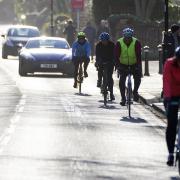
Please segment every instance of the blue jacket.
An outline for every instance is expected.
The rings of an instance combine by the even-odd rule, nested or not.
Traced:
[[[90,45],[88,41],[86,39],[85,43],[81,44],[77,41],[79,40],[77,40],[73,43],[72,48],[72,55],[73,59],[75,57],[87,57],[89,58],[91,51]]]

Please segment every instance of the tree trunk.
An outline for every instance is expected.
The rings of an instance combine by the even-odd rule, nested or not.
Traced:
[[[141,18],[145,20],[149,20],[152,14],[153,9],[157,1],[158,0],[134,0],[135,4],[136,11],[136,15]]]
[[[149,0],[146,10],[146,13],[145,17],[146,19],[150,19],[150,18],[152,14],[153,9],[156,3],[156,0]]]
[[[139,18],[141,15],[141,5],[140,0],[135,0],[135,6],[136,10],[136,14]]]

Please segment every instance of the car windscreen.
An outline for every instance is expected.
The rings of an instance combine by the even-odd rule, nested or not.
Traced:
[[[36,37],[40,36],[40,35],[39,31],[35,29],[25,28],[13,28],[9,29],[7,36],[8,34],[8,36],[19,37]]]
[[[70,48],[67,42],[62,40],[47,39],[43,40],[45,39],[41,40],[29,40],[26,45],[25,47],[28,49],[33,48],[51,48],[64,49],[68,49]]]

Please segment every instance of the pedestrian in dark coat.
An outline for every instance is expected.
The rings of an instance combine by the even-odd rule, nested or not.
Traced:
[[[96,29],[92,26],[91,22],[88,22],[86,26],[83,31],[85,33],[88,40],[90,44],[91,48],[91,60],[93,60],[94,53],[94,49],[96,37]]]
[[[163,41],[164,47],[164,53],[163,64],[164,64],[166,59],[174,56],[175,52],[175,50],[179,45],[180,47],[180,36],[179,34],[180,30],[180,26],[176,24],[175,24],[171,26],[171,31],[165,34],[164,35]]]
[[[73,25],[73,22],[70,20],[68,23],[67,27],[65,28],[64,33],[66,36],[66,38],[70,46],[72,46],[73,42],[75,41],[76,29]]]

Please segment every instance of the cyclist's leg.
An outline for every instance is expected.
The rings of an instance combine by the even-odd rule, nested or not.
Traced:
[[[111,100],[115,100],[115,98],[113,92],[113,87],[114,83],[112,75],[113,75],[113,69],[114,69],[113,65],[109,66],[108,67],[108,86],[110,93],[110,98]]]
[[[141,74],[140,70],[136,69],[134,70],[133,68],[132,73],[134,80],[134,84],[133,97],[134,101],[138,101],[139,99],[138,90],[141,83]]]
[[[121,96],[121,100],[120,104],[123,106],[125,106],[126,101],[125,92],[125,85],[127,74],[127,72],[122,70],[121,70],[120,74],[119,85]]]
[[[90,59],[88,58],[84,60],[84,77],[88,77],[87,69],[90,61]]]
[[[169,155],[167,163],[169,165],[173,165],[173,164],[174,157],[173,156],[175,144],[176,134],[177,125],[178,121],[178,106],[176,105],[170,105],[169,102],[166,108],[167,109],[166,113],[167,111],[167,124],[166,135],[166,139]]]
[[[103,74],[103,67],[100,65],[98,69],[98,74],[97,87],[101,87]]]
[[[78,71],[79,65],[79,61],[80,60],[76,59],[74,61],[74,68],[75,66],[74,71],[74,83],[73,87],[76,88],[77,88],[77,81]]]

